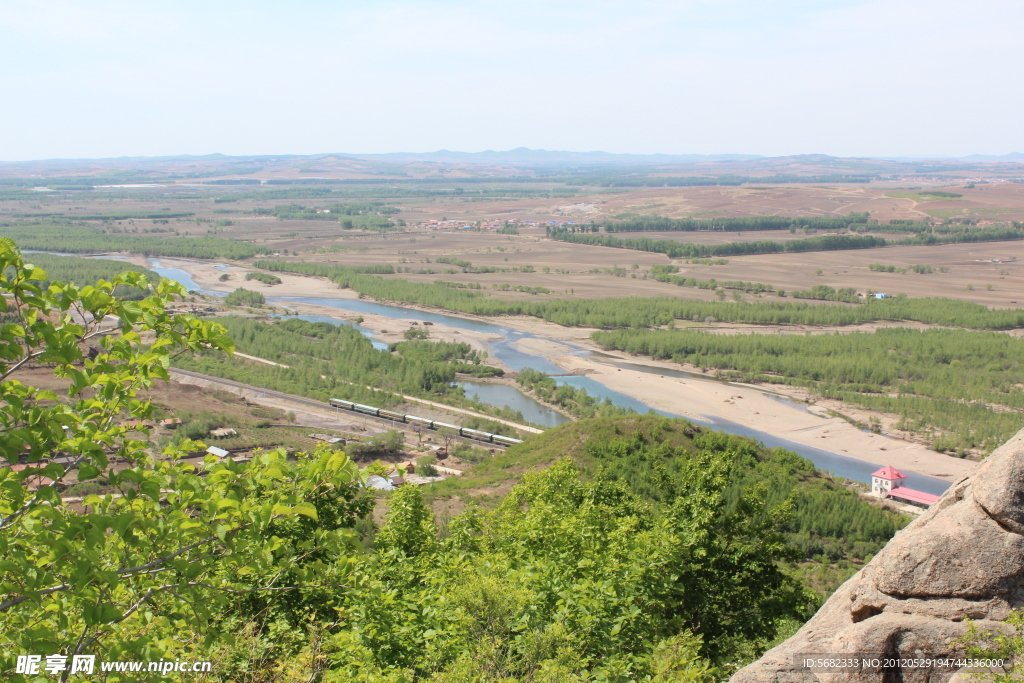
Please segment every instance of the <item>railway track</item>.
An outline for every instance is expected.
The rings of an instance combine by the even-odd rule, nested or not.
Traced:
[[[325,402],[267,389],[205,374],[175,368],[171,368],[172,378],[174,374],[178,374],[212,383],[262,394],[266,396],[286,400],[290,402],[326,410],[333,412],[332,407]]]
[[[170,371],[173,379],[176,374],[239,390],[256,393],[264,396],[314,408],[327,412],[336,414],[341,409],[328,403],[264,388],[218,377],[172,367]],[[491,419],[530,433],[540,433],[542,430],[514,423],[485,415],[448,406],[423,399],[416,399],[412,397],[402,397],[439,408],[463,414]],[[373,415],[368,413],[359,412],[353,413],[365,418],[370,418],[394,425],[397,419],[390,417]],[[495,445],[504,446],[505,444],[495,443]]]

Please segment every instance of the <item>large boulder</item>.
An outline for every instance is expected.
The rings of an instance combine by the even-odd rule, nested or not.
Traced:
[[[872,660],[897,660],[954,657],[964,654],[957,642],[966,630],[965,618],[973,620],[982,628],[997,628],[1013,608],[1024,606],[1024,429],[988,457],[973,473],[955,483],[930,509],[896,535],[873,560],[835,592],[819,611],[792,637],[734,675],[730,683],[936,683],[950,681],[958,669],[941,666],[884,667]],[[818,659],[858,659],[857,666],[842,669],[807,665]]]

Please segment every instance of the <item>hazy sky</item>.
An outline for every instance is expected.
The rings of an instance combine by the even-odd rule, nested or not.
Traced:
[[[0,0],[0,160],[212,153],[243,154],[511,149],[520,146],[574,151],[871,155],[957,155],[1024,151],[1024,54],[1019,37],[1024,26],[1024,0],[610,0],[230,1]]]

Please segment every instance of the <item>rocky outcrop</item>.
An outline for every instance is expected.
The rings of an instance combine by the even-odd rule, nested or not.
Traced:
[[[806,667],[806,659],[845,657],[890,659],[957,656],[963,653],[956,641],[966,632],[965,618],[974,620],[979,626],[997,628],[1013,608],[1024,607],[1024,429],[985,460],[975,472],[954,484],[932,508],[897,534],[869,564],[837,590],[813,618],[792,637],[734,675],[731,683],[934,683],[950,681],[956,670],[944,667],[912,666],[901,668],[876,667],[835,669]]]

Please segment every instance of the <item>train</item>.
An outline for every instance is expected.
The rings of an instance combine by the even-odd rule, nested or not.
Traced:
[[[521,443],[522,440],[502,435],[494,434],[412,415],[403,414],[379,408],[340,399],[332,398],[329,403],[334,407],[372,416],[396,421],[433,430],[448,428],[455,431],[462,437],[506,447]]]

